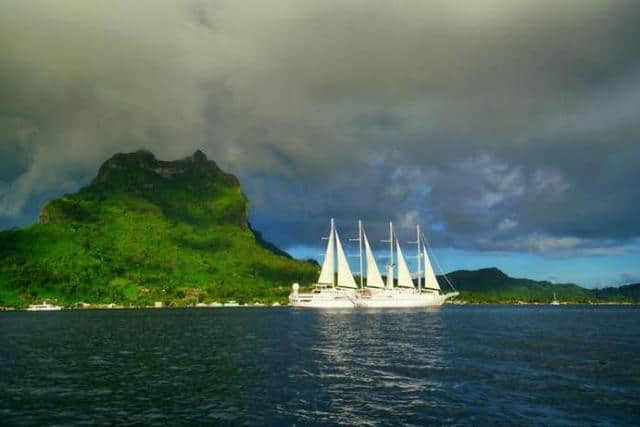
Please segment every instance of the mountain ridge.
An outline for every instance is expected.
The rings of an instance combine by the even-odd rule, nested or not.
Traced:
[[[599,289],[588,289],[573,283],[554,283],[547,281],[537,281],[532,279],[511,277],[496,267],[474,270],[456,270],[436,277],[442,289],[447,289],[450,281],[461,294],[459,299],[470,302],[487,302],[491,303],[518,302],[535,302],[542,303],[551,301],[555,295],[558,300],[575,303],[604,302],[621,302],[640,303],[640,284],[631,284],[618,287],[610,287]]]

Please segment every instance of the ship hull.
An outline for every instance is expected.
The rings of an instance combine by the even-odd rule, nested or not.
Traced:
[[[396,308],[429,307],[441,306],[447,299],[457,296],[457,292],[444,294],[432,293],[420,293],[415,290],[409,290],[398,289],[377,291],[373,294],[368,290],[363,292],[330,288],[320,290],[310,293],[300,293],[294,292],[289,296],[290,306],[304,308],[332,309],[337,308]]]
[[[308,293],[301,293],[293,292],[289,297],[289,301],[291,306],[299,308],[338,309],[341,308],[354,308],[355,291],[331,288],[327,288]]]
[[[354,300],[357,306],[363,308],[400,308],[423,307],[430,307],[441,306],[448,299],[457,295],[457,292],[444,294],[432,293],[421,293],[409,291],[400,291],[392,290],[390,291],[384,291],[373,295],[361,294]]]

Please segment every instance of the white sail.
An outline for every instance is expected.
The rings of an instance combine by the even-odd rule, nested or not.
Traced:
[[[417,270],[416,272],[417,284],[419,291],[421,291],[422,285],[422,277],[423,277],[421,265],[422,265],[422,258],[421,247],[422,249],[421,240],[420,226],[419,223],[416,227],[417,237],[416,243],[417,249]]]
[[[337,268],[337,286],[339,287],[354,288],[358,288],[352,274],[349,266],[338,235],[337,230],[335,233],[337,252],[338,265]]]
[[[393,250],[393,225],[391,221],[389,224],[389,241],[384,241],[389,243],[390,254],[389,263],[386,268],[386,279],[387,283],[386,284],[388,289],[392,289],[394,286],[394,276],[393,267],[394,263]]]
[[[397,260],[398,270],[398,287],[409,288],[413,288],[414,286],[411,275],[403,255],[399,244],[396,239]]]
[[[334,234],[333,223],[332,223],[326,251],[325,256],[320,275],[318,282],[320,284],[330,285],[333,286],[334,282],[335,257],[334,254]]]
[[[426,247],[423,246],[423,256],[425,275],[425,288],[428,288],[432,290],[436,289],[440,291],[440,287],[437,280],[430,262],[427,252]]]
[[[384,288],[385,286],[376,263],[374,256],[365,233],[363,232],[366,256],[367,285],[367,287],[376,288]]]

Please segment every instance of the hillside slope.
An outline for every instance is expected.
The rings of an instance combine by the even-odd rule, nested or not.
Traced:
[[[0,305],[20,306],[47,298],[67,304],[79,301],[94,303],[105,302],[146,305],[158,300],[178,305],[207,300],[273,301],[285,299],[293,281],[308,283],[316,278],[317,265],[292,259],[254,233],[248,222],[248,202],[235,176],[223,172],[200,151],[185,159],[171,162],[159,161],[149,152],[140,151],[133,153],[116,155],[103,164],[92,183],[75,194],[65,196],[47,203],[40,214],[39,223],[19,230],[0,232]]]
[[[554,292],[558,300],[565,302],[579,303],[598,302],[640,302],[640,285],[629,285],[618,288],[587,289],[574,284],[556,284],[546,281],[538,281],[520,278],[513,278],[496,268],[488,268],[473,271],[465,270],[459,270],[448,273],[447,277],[461,294],[459,299],[471,302],[498,303],[511,302],[532,302],[549,303],[553,298]],[[443,289],[449,289],[445,276],[438,276],[438,281]]]

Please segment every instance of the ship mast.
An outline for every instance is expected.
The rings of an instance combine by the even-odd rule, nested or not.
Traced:
[[[329,237],[322,237],[322,240],[328,240],[327,245],[318,283],[319,284],[327,286],[335,287],[335,236],[336,238],[334,219],[331,217]]]
[[[357,241],[359,245],[359,266],[360,284],[360,288],[364,290],[363,273],[363,257],[362,240],[363,230],[362,225],[362,221],[358,219],[358,238],[348,240],[353,241]]]
[[[332,247],[331,260],[332,271],[331,278],[332,286],[335,287],[336,285],[336,278],[334,273],[333,272],[336,271],[336,267],[335,252],[333,252],[334,248],[333,248],[335,236],[335,222],[334,218],[331,218],[330,223],[330,230],[329,245]]]
[[[359,248],[359,252],[360,258],[359,256],[360,266],[360,285],[361,289],[364,289],[363,268],[363,258],[362,239],[362,235],[363,231],[362,226],[362,221],[358,219],[358,224],[359,234],[358,238]]]
[[[368,241],[366,233],[363,226],[362,231],[362,236],[365,256],[366,258],[366,264],[367,282],[366,286],[369,288],[380,288],[384,289],[386,286],[381,277],[372,251]]]
[[[389,254],[390,260],[387,266],[387,288],[389,289],[393,288],[393,267],[394,263],[393,246],[394,239],[393,238],[393,226],[392,222],[389,222],[389,240],[380,240],[384,243],[388,242],[390,246],[390,256]]]
[[[346,288],[357,289],[357,285],[354,279],[345,253],[338,234],[337,230],[334,230],[337,256],[337,283],[336,287],[341,288]]]
[[[429,289],[429,292],[434,291],[439,292],[441,289],[436,277],[432,266],[427,253],[427,247],[431,249],[427,241],[425,236],[423,235],[421,240],[423,244],[422,248],[423,252],[424,262],[425,289]]]
[[[421,293],[422,285],[422,280],[421,275],[422,271],[421,266],[421,251],[420,230],[420,226],[418,223],[417,228],[417,238],[416,242],[417,246],[417,273],[418,289],[419,293]]]
[[[420,237],[421,239],[420,225],[417,225],[416,228],[417,233],[417,237],[416,241],[409,241],[408,244],[417,244],[417,270],[416,275],[417,277],[418,291],[421,292],[422,286],[422,264],[421,260],[422,256],[422,247]]]

